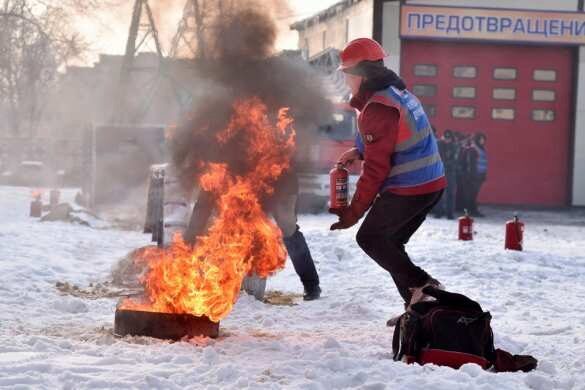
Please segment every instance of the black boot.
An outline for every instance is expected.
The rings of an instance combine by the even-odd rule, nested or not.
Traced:
[[[305,292],[303,298],[305,301],[309,301],[316,300],[320,298],[321,290],[319,286],[315,286],[317,287],[311,288],[309,289],[305,288]]]
[[[321,291],[319,284],[319,278],[311,254],[304,237],[297,227],[297,229],[293,235],[284,238],[284,242],[296,272],[299,276],[304,287],[305,292],[304,299],[307,300],[319,299]]]

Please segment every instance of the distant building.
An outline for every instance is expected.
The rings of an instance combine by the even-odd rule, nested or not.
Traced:
[[[295,23],[290,28],[299,32],[299,49],[302,50],[306,58],[311,58],[329,48],[342,49],[346,43],[358,37],[372,37],[373,9],[374,0],[344,0],[313,16]]]
[[[115,120],[113,116],[116,104],[123,56],[102,54],[93,66],[69,66],[60,76],[56,87],[49,99],[39,126],[33,137],[13,134],[4,129],[0,134],[0,183],[2,173],[11,173],[16,176],[22,161],[41,161],[49,174],[64,170],[68,182],[78,183],[81,167],[83,134],[88,127],[110,124]],[[131,113],[128,124],[165,126],[176,122],[183,108],[190,104],[197,80],[193,62],[185,60],[165,60],[164,69],[160,70],[158,56],[154,53],[139,53],[136,58],[132,75],[127,94]]]
[[[386,64],[400,73],[425,106],[433,123],[439,130],[450,129],[471,133],[479,131],[486,133],[490,164],[488,179],[479,197],[485,203],[554,206],[585,206],[585,17],[583,0],[406,0],[344,0],[311,17],[293,24],[291,28],[299,32],[299,49],[304,51],[309,59],[314,59],[330,48],[341,49],[349,40],[359,37],[371,37],[379,41],[389,54]]]

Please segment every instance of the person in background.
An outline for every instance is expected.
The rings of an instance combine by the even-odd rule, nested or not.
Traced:
[[[409,91],[401,78],[383,64],[386,54],[380,44],[369,38],[359,38],[349,43],[340,55],[347,84],[353,95],[350,104],[359,111],[356,147],[348,150],[340,157],[338,163],[347,166],[355,160],[364,160],[363,168],[350,204],[347,208],[335,211],[340,220],[331,226],[331,230],[347,229],[356,224],[369,211],[357,233],[356,240],[363,251],[389,273],[406,306],[423,298],[422,289],[428,285],[437,287],[441,284],[424,270],[413,263],[405,249],[405,245],[423,223],[440,198],[446,185],[443,165],[429,120],[419,100]],[[386,325],[395,326],[397,319],[392,318]]]
[[[447,187],[437,207],[436,216],[439,217],[445,216],[450,220],[454,219],[455,204],[455,200],[457,188],[457,174],[458,162],[459,146],[456,142],[454,132],[446,129],[442,137],[438,142],[439,150],[445,169],[445,174],[447,181]]]
[[[307,242],[297,223],[297,205],[299,186],[297,170],[293,163],[290,168],[280,177],[274,185],[275,190],[271,197],[263,200],[262,206],[266,213],[272,216],[282,233],[283,241],[294,268],[304,288],[303,300],[312,301],[320,298],[321,292],[319,276]],[[215,197],[211,192],[200,191],[191,216],[190,222],[183,236],[187,243],[195,244],[196,238],[204,233],[216,207]],[[263,298],[266,280],[250,274],[244,281],[243,286],[246,291],[260,300]],[[228,147],[224,154],[228,156],[224,161],[235,167],[242,167],[247,164],[238,159],[242,156],[229,156]],[[209,148],[216,146],[209,143]]]
[[[480,132],[473,136],[467,154],[468,174],[468,187],[466,207],[467,207],[471,215],[477,217],[481,217],[485,216],[478,209],[477,199],[482,186],[486,179],[488,168],[488,162],[486,148],[485,149],[486,135]]]
[[[468,158],[470,143],[468,136],[461,132],[455,132],[455,141],[457,146],[456,175],[455,209],[458,213],[468,209],[469,189],[469,156]]]
[[[445,214],[443,208],[442,201],[445,195],[444,191],[440,201],[437,203],[433,209],[430,214],[434,217],[436,218],[440,218]],[[434,125],[432,125],[432,130],[435,137],[437,141],[437,145],[440,157],[443,159],[444,149],[443,141]]]

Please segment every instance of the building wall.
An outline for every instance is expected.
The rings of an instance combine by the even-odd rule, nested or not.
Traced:
[[[575,11],[578,7],[578,0],[542,0],[538,1],[528,0],[516,0],[512,1],[508,0],[406,0],[406,4],[421,5],[448,6],[471,7],[502,8],[544,10]],[[387,65],[393,69],[399,71],[401,43],[399,35],[400,21],[400,6],[398,1],[386,0],[383,5],[382,45],[391,54],[387,60]]]
[[[316,23],[307,27],[299,32],[299,49],[303,50],[309,58],[320,53],[327,48],[343,49],[347,42],[359,37],[367,37],[371,38],[373,34],[373,0],[363,0],[321,23]],[[323,39],[325,31],[325,43]]]
[[[400,21],[400,4],[397,0],[383,3],[382,43],[381,43],[386,51],[389,55],[385,61],[386,65],[398,73],[400,72],[400,63],[401,43],[399,35]]]
[[[350,40],[361,36],[372,37],[374,17],[374,0],[365,0],[359,3],[322,23],[316,23],[299,32],[299,49],[306,49],[309,57],[316,55],[324,49],[323,42],[323,31],[327,31],[325,46],[340,49]],[[577,102],[571,102],[577,106],[575,125],[572,198],[572,204],[578,206],[585,206],[585,45],[579,49],[579,58],[577,92]],[[579,0],[434,0],[405,0],[405,4],[421,5],[499,8],[541,10],[577,11]],[[398,1],[385,0],[383,4],[382,44],[390,55],[386,61],[387,66],[399,72],[401,45],[399,34],[399,18],[400,6]],[[349,34],[345,34],[347,27]]]
[[[577,92],[577,101],[570,104],[576,104],[576,113],[574,145],[573,154],[572,201],[572,205],[577,206],[585,206],[585,45],[579,48],[579,58]],[[576,11],[578,8],[578,0],[543,0],[539,1],[527,0],[517,0],[513,1],[501,0],[406,0],[406,4],[446,6],[501,8],[543,10]],[[384,44],[386,47],[386,39],[392,39],[384,36]],[[385,4],[385,8],[390,7]],[[390,23],[394,23],[392,18]]]
[[[114,106],[117,96],[123,55],[100,55],[100,60],[91,67],[68,67],[60,77],[59,81],[49,97],[43,116],[42,123],[34,137],[14,136],[0,122],[0,175],[6,171],[16,172],[22,161],[30,160],[41,161],[50,172],[64,170],[67,176],[79,176],[80,172],[82,153],[81,147],[84,131],[89,127],[110,123],[113,119]],[[151,70],[133,73],[132,80],[128,87],[128,106],[142,108],[143,115],[132,119],[137,125],[152,124],[164,126],[175,122],[179,118],[180,110],[177,93],[187,100],[199,98],[198,91],[203,95],[207,90],[203,80],[198,80],[194,67],[190,61],[169,61],[167,68],[172,80],[163,76],[157,78],[158,57],[152,53],[140,53],[136,59],[136,67]]]
[[[579,76],[577,90],[577,106],[575,132],[574,166],[573,183],[573,205],[578,206],[585,206],[585,47],[582,46],[579,51]]]

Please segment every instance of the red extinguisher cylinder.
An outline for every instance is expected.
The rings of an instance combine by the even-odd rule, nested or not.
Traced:
[[[348,190],[349,173],[347,169],[340,164],[339,164],[330,171],[330,208],[336,210],[340,210],[344,208],[348,207],[349,195],[348,193],[349,189]]]
[[[469,241],[473,240],[473,224],[474,220],[470,217],[466,211],[464,216],[459,218],[459,240],[465,241]]]
[[[40,218],[42,215],[42,207],[43,207],[42,203],[39,199],[35,199],[31,201],[30,208],[30,214],[29,212],[30,217],[36,218]]]
[[[523,247],[524,223],[519,220],[518,216],[515,216],[513,220],[506,222],[505,249],[512,250],[522,251]]]

